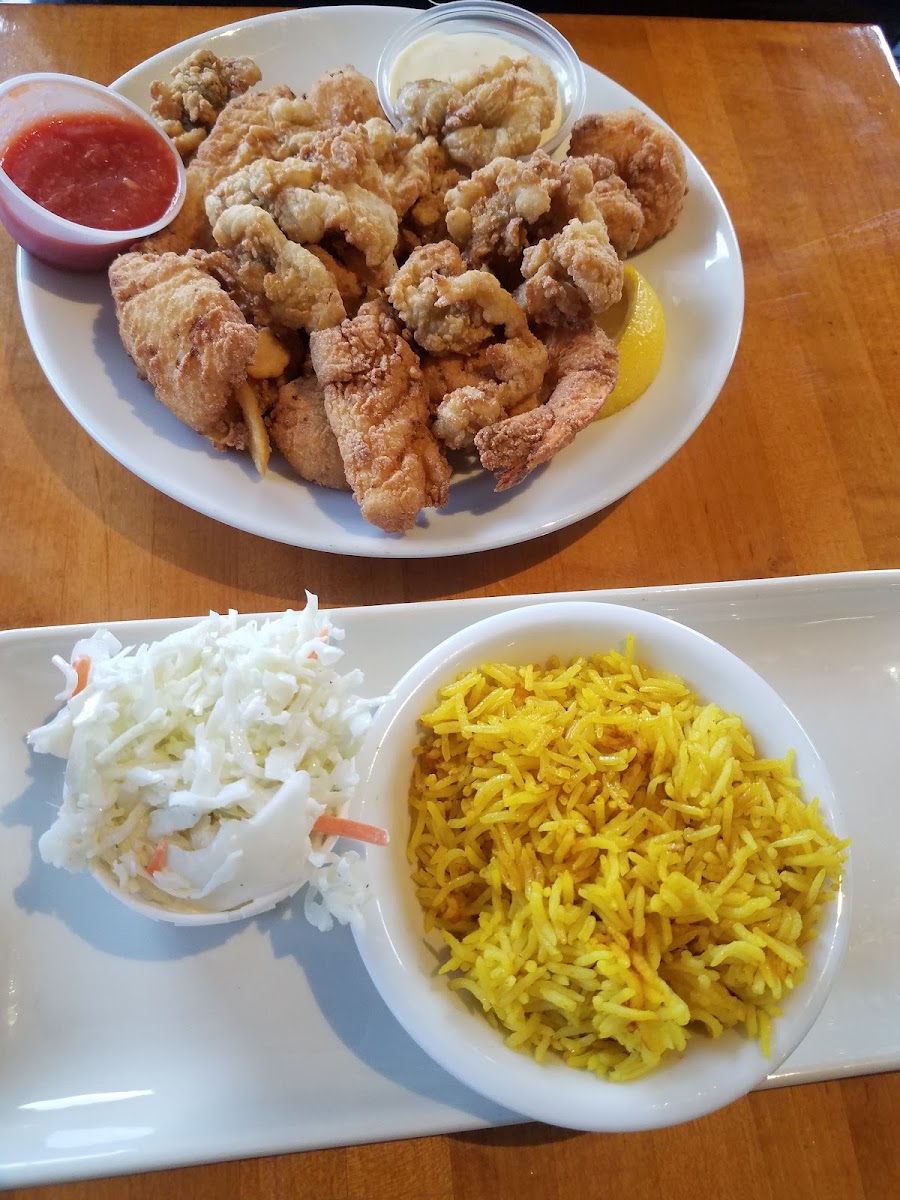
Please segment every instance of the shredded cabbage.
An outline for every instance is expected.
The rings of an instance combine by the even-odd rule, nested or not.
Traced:
[[[337,672],[343,633],[307,592],[307,607],[263,622],[216,614],[153,643],[126,649],[105,629],[76,644],[71,657],[91,662],[86,688],[76,694],[76,674],[69,662],[53,658],[64,674],[63,707],[50,722],[27,735],[33,749],[67,759],[62,805],[51,828],[38,841],[44,861],[70,870],[108,868],[121,889],[179,912],[231,910],[274,893],[309,885],[304,911],[318,928],[356,919],[365,892],[357,855],[326,850],[310,838],[313,823],[327,808],[341,814],[357,782],[353,760],[379,701],[360,698],[361,671]]]

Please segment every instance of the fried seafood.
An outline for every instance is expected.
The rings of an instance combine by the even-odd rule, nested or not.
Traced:
[[[386,118],[379,102],[376,88],[373,82],[350,64],[328,72],[314,82],[304,95],[304,99],[313,106],[322,129],[334,126],[345,126],[355,122],[364,122],[372,118]]]
[[[621,255],[633,247],[644,218],[638,205],[621,180],[614,175],[612,162],[597,156],[588,158],[570,157],[557,164],[540,150],[523,160],[499,158],[447,192],[447,230],[473,265],[485,264],[500,272],[521,264],[524,252],[562,232],[570,221],[578,221],[594,230],[599,222],[605,231],[607,213],[613,229],[599,234],[604,247],[609,240]]]
[[[276,153],[284,133],[277,130],[270,112],[271,105],[280,99],[293,97],[293,93],[286,86],[276,86],[261,92],[250,91],[229,102],[221,112],[210,134],[202,143],[186,170],[186,197],[183,207],[170,225],[143,241],[138,248],[148,251],[181,253],[192,248],[213,248],[213,239],[205,208],[207,197],[216,185],[246,164],[259,157]]]
[[[525,160],[498,159],[447,193],[447,228],[470,262],[486,264],[509,275],[516,268],[524,281],[515,296],[530,317],[542,324],[575,324],[587,321],[620,299],[623,283],[623,268],[609,237],[599,201],[601,165],[585,158],[568,158],[558,165],[540,150]]]
[[[587,155],[578,160],[565,160],[585,162],[591,170],[594,183],[589,199],[597,208],[605,223],[609,239],[618,256],[624,259],[638,244],[644,225],[644,215],[640,203],[616,171],[616,165],[613,160],[600,155]]]
[[[323,245],[311,244],[305,248],[322,263],[332,277],[345,309],[346,315],[355,315],[360,305],[366,296],[367,285],[356,273],[332,254]]]
[[[587,115],[578,120],[572,129],[570,153],[574,155],[601,155],[613,160],[616,170],[640,205],[645,222],[634,247],[640,250],[672,230],[680,215],[687,190],[687,173],[684,153],[680,141],[672,134],[635,107],[607,113]]]
[[[334,489],[349,490],[338,443],[326,414],[323,388],[314,374],[296,378],[279,389],[276,401],[266,420],[271,440],[300,478]]]
[[[439,243],[437,256],[432,245],[417,250],[399,272],[387,294],[418,342],[433,353],[422,361],[428,395],[434,408],[433,432],[450,450],[472,447],[476,431],[534,403],[549,362],[545,347],[530,329],[524,312],[493,275],[484,270],[457,271],[462,264],[452,243]],[[438,294],[432,310],[430,286],[397,286],[405,273],[410,281],[421,272],[425,285],[435,285]],[[436,258],[455,273],[426,275],[417,268],[434,262]]]
[[[291,240],[300,244],[319,243],[329,233],[339,234],[363,254],[368,267],[377,267],[393,255],[398,236],[398,220],[380,175],[362,173],[371,186],[363,186],[349,178],[347,164],[329,153],[339,145],[346,149],[351,142],[370,172],[378,172],[363,130],[355,138],[353,129],[327,132],[329,140],[321,145],[321,154],[312,142],[301,154],[282,160],[260,157],[228,175],[209,194],[206,201],[207,220],[214,225],[228,208],[252,204],[271,214],[281,231]]]
[[[339,324],[346,314],[335,279],[321,261],[302,246],[288,240],[269,213],[252,205],[240,205],[225,210],[216,222],[212,232],[216,242],[228,254],[243,295],[252,297],[253,312],[257,323],[279,325],[289,329],[315,330]]]
[[[445,231],[446,191],[460,180],[461,174],[451,164],[448,156],[434,136],[423,137],[409,128],[397,131],[385,120],[373,119],[365,123],[366,133],[399,219],[406,218],[410,228],[424,241],[440,240]]]
[[[610,242],[603,219],[598,219],[584,223],[576,218],[568,222],[560,232],[525,250],[521,266],[524,281],[515,297],[532,319],[545,325],[581,325],[603,312],[621,298],[624,282],[623,266]]]
[[[589,327],[576,330],[554,329],[548,331],[545,338],[551,359],[550,383],[552,390],[546,402],[526,413],[513,416],[481,430],[474,438],[482,465],[497,475],[496,490],[502,491],[520,482],[532,471],[570,443],[579,432],[596,417],[615,385],[618,373],[618,353],[612,341],[597,327]]]
[[[493,337],[493,327],[506,317],[497,307],[497,294],[503,291],[495,277],[486,272],[468,271],[457,247],[450,240],[423,246],[415,250],[399,270],[386,290],[387,297],[418,345],[430,352],[438,354],[452,352],[468,354]]]
[[[447,215],[446,222],[449,235],[463,250],[469,262],[475,266],[500,262],[517,263],[531,240],[531,231],[550,211],[553,198],[561,185],[561,169],[544,153],[538,152],[521,161],[500,156],[458,184],[446,194]]]
[[[550,68],[535,58],[510,59],[446,82],[419,79],[400,90],[400,129],[386,121],[374,84],[351,65],[327,72],[298,97],[287,85],[252,90],[261,77],[254,63],[197,50],[152,90],[154,110],[187,161],[187,201],[171,225],[114,262],[110,277],[123,344],[164,405],[220,448],[248,449],[261,473],[266,469],[271,442],[300,477],[326,487],[351,490],[365,520],[390,533],[412,529],[422,509],[446,505],[451,471],[444,450],[475,450],[502,492],[550,458],[595,417],[615,383],[618,354],[592,319],[621,298],[623,257],[667,232],[678,217],[686,185],[683,153],[675,138],[635,110],[583,118],[574,128],[570,155],[557,163],[537,147],[556,114],[558,87]]]
[[[198,49],[170,71],[171,82],[155,81],[150,85],[151,112],[186,161],[193,154],[212,128],[221,112],[229,101],[243,94],[261,79],[261,73],[254,61],[246,57],[218,57],[208,49]]]
[[[403,122],[423,136],[436,135],[453,162],[470,170],[484,167],[499,155],[513,157],[530,153],[539,146],[543,132],[553,121],[557,107],[558,87],[552,71],[543,61],[531,56],[517,61],[503,55],[495,64],[455,77],[452,84],[432,79],[416,81],[401,88],[396,101],[397,111]]]
[[[448,498],[450,468],[429,427],[428,399],[418,358],[400,333],[398,326],[380,302],[366,303],[355,317],[335,328],[314,332],[310,338],[310,353],[317,378],[324,388],[326,413],[337,438],[346,475],[364,519],[387,532],[401,532],[413,527],[421,509],[445,504]]]
[[[260,335],[216,281],[203,268],[203,255],[127,253],[114,260],[109,275],[122,341],[142,377],[149,380],[158,399],[187,425],[209,438],[218,449],[250,447],[250,430],[238,396],[239,389],[248,384],[249,369],[258,351]]]

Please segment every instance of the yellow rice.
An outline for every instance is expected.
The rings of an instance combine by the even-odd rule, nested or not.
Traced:
[[[803,977],[808,943],[839,883],[846,846],[825,827],[815,802],[804,804],[790,754],[783,760],[761,760],[741,719],[697,698],[684,681],[638,663],[631,638],[625,650],[541,667],[489,663],[443,688],[437,707],[420,719],[425,738],[417,749],[410,793],[411,827],[408,851],[427,930],[440,930],[450,950],[443,967],[452,988],[468,990],[511,1045],[542,1059],[552,1051],[569,1063],[617,1081],[635,1078],[654,1068],[668,1051],[682,1051],[692,1033],[742,1028],[769,1051],[770,1025],[783,998]]]

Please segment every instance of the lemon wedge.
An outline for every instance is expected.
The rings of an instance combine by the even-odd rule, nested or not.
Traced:
[[[646,279],[629,264],[624,269],[624,286],[621,300],[596,318],[598,324],[616,344],[619,352],[619,370],[617,383],[604,405],[597,419],[607,417],[629,406],[647,390],[659,370],[665,345],[665,319],[662,306],[656,293]]]

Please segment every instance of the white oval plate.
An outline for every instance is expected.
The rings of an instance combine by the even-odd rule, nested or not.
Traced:
[[[480,470],[456,479],[447,508],[426,511],[413,531],[391,536],[365,523],[350,495],[298,481],[276,455],[268,478],[258,479],[248,455],[220,454],[155,400],[149,385],[139,379],[120,342],[106,277],[71,274],[48,267],[18,250],[18,290],[25,326],[36,356],[54,390],[86,432],[125,467],[168,496],[227,525],[277,541],[311,549],[368,557],[416,558],[459,554],[492,549],[538,537],[602,510],[649,477],[683,445],[709,411],[726,378],[737,349],[743,314],[743,270],[734,229],[721,197],[697,158],[687,149],[690,190],[676,231],[633,260],[660,295],[667,321],[667,347],[659,375],[638,404],[583,431],[574,443],[519,487],[497,495],[492,476]],[[218,53],[251,55],[263,71],[263,86],[285,83],[300,92],[325,70],[350,62],[373,78],[382,44],[414,11],[398,8],[344,7],[292,11],[249,19],[183,42],[145,62],[114,83],[115,90],[149,108],[149,85],[196,47],[208,46]],[[586,112],[641,103],[611,80],[587,67]]]

